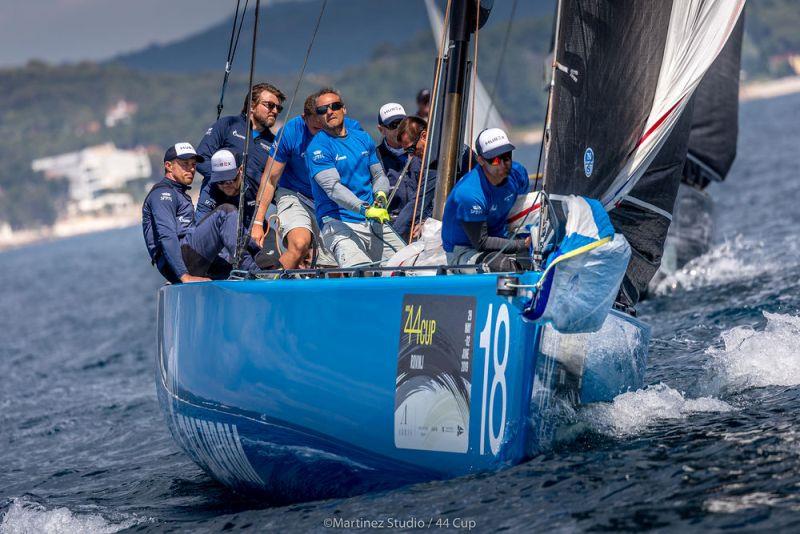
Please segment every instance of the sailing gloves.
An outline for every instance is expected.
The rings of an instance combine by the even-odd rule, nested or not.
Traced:
[[[386,193],[382,191],[378,191],[375,195],[375,199],[372,206],[366,204],[362,205],[362,214],[368,219],[377,221],[382,224],[386,223],[390,221],[390,217],[386,208],[387,206],[387,200]]]

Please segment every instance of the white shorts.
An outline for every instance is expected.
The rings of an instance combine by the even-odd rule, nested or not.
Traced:
[[[345,222],[335,219],[328,219],[323,222],[322,235],[322,240],[325,246],[332,254],[336,260],[337,265],[344,268],[350,267],[376,265],[380,262],[385,262],[406,245],[388,224],[381,224],[376,221],[366,222]]]
[[[286,236],[292,230],[298,228],[305,228],[312,234],[312,238],[317,245],[317,266],[336,266],[336,260],[328,253],[319,237],[320,233],[316,221],[312,201],[308,199],[301,200],[301,194],[288,189],[278,187],[275,193],[275,200],[277,208],[277,214],[280,221],[280,233],[284,246],[286,246]]]

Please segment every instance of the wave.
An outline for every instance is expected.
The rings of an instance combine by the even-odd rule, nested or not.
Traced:
[[[109,520],[98,514],[74,513],[65,507],[61,507],[49,510],[40,504],[28,501],[22,498],[13,498],[0,523],[0,534],[20,534],[33,532],[45,534],[55,534],[80,532],[94,534],[111,534],[134,526],[147,520],[129,517],[113,521]]]
[[[722,333],[723,348],[712,347],[706,351],[711,357],[709,364],[717,389],[730,389],[737,391],[754,387],[779,386],[793,386],[800,385],[800,351],[796,348],[800,342],[800,317],[782,314],[762,312],[767,321],[763,330],[759,331],[750,326],[739,326]]]
[[[734,408],[723,401],[710,397],[688,399],[680,392],[662,383],[643,389],[618,395],[610,404],[594,404],[581,409],[579,417],[600,433],[618,437],[630,436],[638,433],[660,420],[668,420],[683,419],[692,414],[704,412],[731,412]]]
[[[773,267],[773,263],[764,260],[768,255],[763,243],[750,241],[739,235],[732,240],[725,242],[713,248],[708,252],[692,260],[679,270],[667,276],[658,283],[654,292],[657,295],[664,295],[679,289],[694,289],[711,285],[720,284],[750,279],[755,276],[770,271]]]

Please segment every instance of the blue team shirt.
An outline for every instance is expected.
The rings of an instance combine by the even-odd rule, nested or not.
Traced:
[[[520,164],[513,161],[508,178],[501,186],[494,186],[489,182],[480,166],[476,167],[457,182],[447,199],[444,210],[442,226],[442,242],[445,251],[452,252],[455,246],[471,246],[469,239],[461,226],[461,222],[487,222],[489,237],[505,237],[507,217],[518,195],[527,193],[529,189],[528,171]]]
[[[346,128],[347,134],[342,137],[334,137],[322,130],[314,137],[306,149],[306,163],[310,177],[318,222],[321,226],[325,217],[351,222],[365,221],[365,217],[359,213],[342,208],[327,196],[323,189],[313,179],[318,173],[327,169],[335,168],[339,174],[341,183],[365,203],[371,204],[373,200],[372,178],[369,167],[379,163],[376,153],[376,147],[369,134],[361,130]]]
[[[181,245],[195,230],[194,215],[194,208],[187,191],[190,188],[164,177],[161,181],[155,184],[145,199],[142,211],[142,220],[143,232],[148,252],[154,264],[158,265],[160,270],[166,263],[177,278],[188,272],[183,260],[181,249]]]
[[[288,121],[278,133],[269,155],[277,162],[285,164],[284,170],[277,186],[297,192],[309,198],[313,198],[311,181],[305,159],[307,148],[314,137],[307,127],[302,117],[298,116]],[[345,118],[344,122],[346,130],[356,129],[361,130],[360,124],[353,119]],[[276,147],[278,138],[281,144]]]

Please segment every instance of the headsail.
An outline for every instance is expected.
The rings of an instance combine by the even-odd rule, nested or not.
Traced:
[[[673,0],[669,2],[610,1],[592,2],[562,0],[559,7],[556,52],[557,69],[553,89],[552,120],[546,147],[545,186],[548,192],[558,194],[578,194],[600,199],[607,210],[613,208],[636,184],[666,141],[701,79],[728,39],[744,6],[744,0]]]

